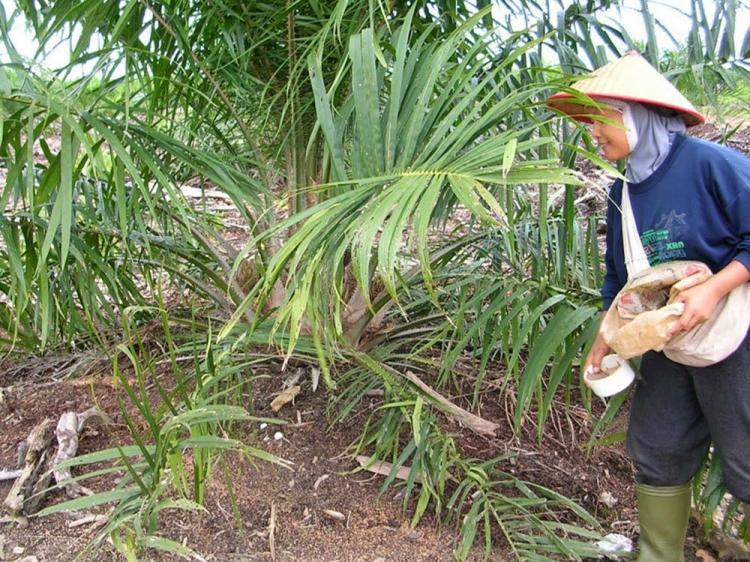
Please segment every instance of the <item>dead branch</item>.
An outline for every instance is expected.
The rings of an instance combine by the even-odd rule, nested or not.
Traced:
[[[4,502],[14,516],[20,513],[29,515],[38,511],[49,490],[53,477],[58,485],[64,489],[70,498],[93,493],[72,480],[70,468],[59,468],[59,464],[74,457],[77,451],[79,434],[90,419],[97,418],[107,422],[106,416],[96,408],[91,408],[81,413],[69,412],[62,414],[55,430],[50,419],[46,419],[35,427],[24,442],[19,447],[19,461],[20,473]],[[57,436],[57,450],[53,456],[52,439]]]
[[[450,415],[457,419],[460,423],[478,434],[489,436],[495,436],[499,428],[498,424],[488,421],[465,410],[456,405],[451,402],[425,383],[411,371],[407,371],[403,376],[438,403]]]
[[[53,437],[52,420],[45,419],[35,427],[25,441],[25,452],[23,456],[23,465],[21,469],[21,474],[16,480],[4,502],[14,516],[22,511],[27,514],[33,513],[41,498],[37,497],[32,497],[37,486],[42,481],[45,489],[51,477],[49,473],[50,456],[50,444]]]

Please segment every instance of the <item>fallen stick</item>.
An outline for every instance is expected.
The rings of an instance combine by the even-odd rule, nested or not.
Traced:
[[[67,525],[68,528],[75,528],[83,525],[90,524],[94,524],[98,526],[107,521],[107,516],[100,514],[88,514],[78,519],[68,522]]]
[[[271,510],[269,520],[269,547],[271,555],[271,560],[276,561],[275,542],[276,516],[276,506],[274,501],[271,505]]]
[[[331,476],[328,474],[324,474],[318,478],[314,484],[313,489],[315,491],[317,491],[320,485]]]
[[[411,371],[407,371],[403,376],[443,407],[446,412],[455,418],[463,425],[477,433],[488,436],[495,436],[499,428],[498,424],[488,421],[465,410],[456,405],[451,402],[425,383]]]
[[[360,455],[356,457],[356,459],[362,468],[370,472],[381,475],[386,476],[390,475],[393,467],[392,463],[378,461],[372,462],[371,457]],[[403,464],[398,470],[395,477],[396,478],[404,481],[408,479],[411,467]],[[415,482],[421,483],[421,476],[418,472],[415,477]]]

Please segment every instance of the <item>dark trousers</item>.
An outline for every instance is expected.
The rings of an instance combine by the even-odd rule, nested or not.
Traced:
[[[641,365],[641,377],[637,382],[632,404],[627,440],[627,448],[637,467],[636,480],[640,483],[656,486],[672,486],[687,483],[697,470],[712,440],[722,464],[724,484],[734,496],[745,502],[750,502],[750,336],[748,336],[738,350],[721,362],[702,368],[684,366],[668,359],[663,353],[651,352],[644,354]]]

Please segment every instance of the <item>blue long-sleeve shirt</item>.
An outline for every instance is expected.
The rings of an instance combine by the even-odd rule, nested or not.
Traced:
[[[696,260],[706,263],[715,274],[733,260],[737,260],[750,270],[750,160],[732,149],[699,139],[677,135],[667,158],[652,175],[642,182],[628,184],[631,203],[639,235],[651,265],[677,260]],[[627,280],[627,271],[625,267],[620,205],[622,193],[622,180],[617,180],[610,190],[607,219],[606,274],[602,289],[603,306],[606,310]]]

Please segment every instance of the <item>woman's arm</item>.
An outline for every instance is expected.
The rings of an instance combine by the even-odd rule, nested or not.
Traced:
[[[710,188],[716,202],[723,210],[729,225],[738,238],[734,259],[725,267],[703,283],[681,293],[675,300],[685,302],[685,309],[682,316],[670,335],[683,331],[688,331],[710,317],[720,299],[741,284],[750,281],[750,160],[737,152],[721,147],[716,147],[712,152],[707,164],[710,177]]]

